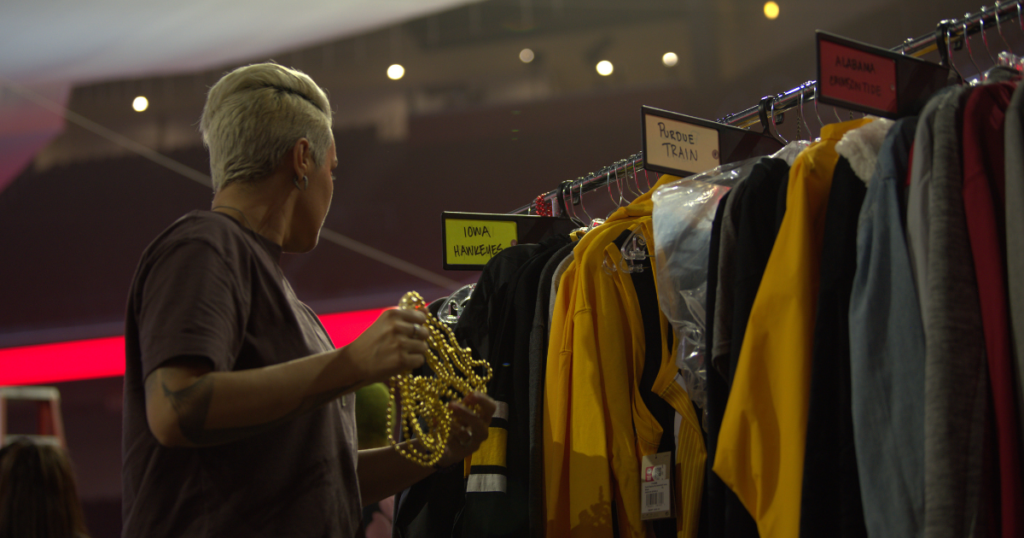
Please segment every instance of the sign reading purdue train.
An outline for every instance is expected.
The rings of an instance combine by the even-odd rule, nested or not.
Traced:
[[[705,171],[720,165],[719,130],[703,126],[694,121],[688,121],[685,116],[645,107],[643,117],[645,169],[663,171],[682,176]]]
[[[770,154],[782,147],[782,143],[770,135],[647,106],[641,106],[644,170],[670,174],[682,177],[705,172],[721,165],[744,160],[754,156]]]

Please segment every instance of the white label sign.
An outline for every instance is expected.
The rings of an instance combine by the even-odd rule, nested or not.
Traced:
[[[645,113],[644,117],[645,129],[645,157],[649,164],[676,171],[681,175],[700,173],[720,165],[719,133],[717,130]]]

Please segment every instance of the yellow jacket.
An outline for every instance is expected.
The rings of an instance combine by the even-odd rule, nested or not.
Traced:
[[[834,169],[839,159],[834,147],[844,133],[872,121],[866,119],[824,126],[820,141],[810,146],[798,156],[790,171],[785,214],[751,311],[733,384],[721,426],[713,470],[737,495],[756,521],[761,536],[767,538],[799,537],[801,494],[809,395],[814,322],[818,289],[820,256],[826,208]]]
[[[616,510],[620,536],[644,537],[648,530],[640,518],[640,457],[656,452],[663,430],[640,399],[638,385],[645,355],[642,317],[630,275],[610,268],[617,267],[622,255],[613,242],[627,228],[643,234],[653,252],[650,192],[613,214],[606,223],[584,236],[574,250],[574,261],[560,282],[548,352],[544,406],[544,429],[547,537],[578,536],[613,537],[612,510]],[[696,532],[703,483],[702,468],[706,457],[697,418],[685,392],[673,382],[675,367],[663,329],[662,366],[653,388],[684,417],[677,449],[676,506],[681,536],[692,537]],[[678,179],[665,175],[656,186]]]

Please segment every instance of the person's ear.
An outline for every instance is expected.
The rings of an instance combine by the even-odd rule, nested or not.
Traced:
[[[308,139],[304,138],[299,138],[295,143],[289,153],[289,160],[295,176],[299,178],[306,176],[311,172],[313,167],[312,162],[311,149],[311,145]]]

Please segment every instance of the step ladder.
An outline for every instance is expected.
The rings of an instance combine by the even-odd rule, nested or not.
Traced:
[[[25,438],[39,444],[51,444],[67,448],[61,411],[59,390],[55,387],[33,386],[6,386],[0,388],[0,448],[19,438]],[[8,432],[9,423],[8,418],[10,403],[16,401],[36,401],[37,419],[37,428],[35,434],[15,434]]]

